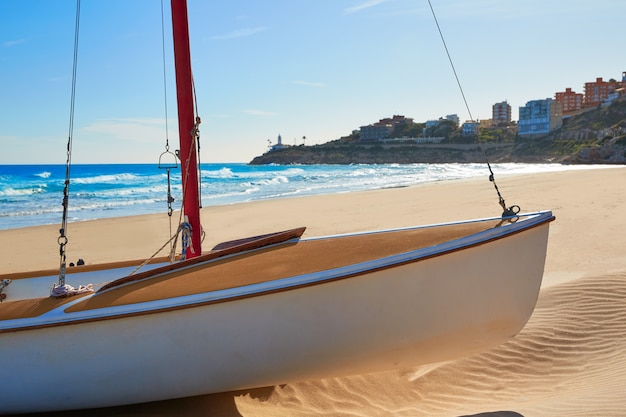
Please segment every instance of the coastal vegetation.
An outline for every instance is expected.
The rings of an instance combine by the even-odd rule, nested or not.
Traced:
[[[347,136],[320,145],[308,146],[292,146],[271,150],[249,162],[254,165],[271,164],[345,164],[362,163],[366,164],[395,163],[459,163],[484,162],[487,157],[490,162],[511,162],[542,163],[549,162],[591,164],[626,164],[626,97],[620,97],[607,106],[599,107],[565,119],[561,127],[543,137],[519,137],[515,124],[499,125],[480,129],[477,135],[463,136],[458,126],[453,122],[445,121],[424,131],[425,124],[410,122],[393,132],[394,137],[408,139],[389,142],[361,142],[357,131]],[[424,136],[429,137],[443,137],[439,143],[416,143],[413,138]]]

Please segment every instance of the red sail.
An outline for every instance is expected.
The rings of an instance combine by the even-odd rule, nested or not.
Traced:
[[[195,142],[193,141],[194,119],[194,105],[189,38],[188,21],[186,0],[171,0],[174,52],[176,77],[180,150],[181,166],[183,178],[184,194],[184,212],[192,229],[192,237],[191,241],[193,252],[188,247],[187,258],[192,258],[201,255],[201,242],[200,207],[198,187],[198,176],[197,159]]]

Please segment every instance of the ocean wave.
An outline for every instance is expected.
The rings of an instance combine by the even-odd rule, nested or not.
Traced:
[[[220,179],[229,178],[233,178],[234,176],[232,169],[225,167],[222,168],[217,170],[202,170],[200,171],[202,179],[203,178],[216,178]]]
[[[144,199],[139,199],[123,200],[111,201],[99,202],[83,203],[77,206],[72,208],[72,211],[80,211],[103,210],[112,210],[117,208],[140,205],[147,204],[151,204],[159,202],[159,200],[152,198],[146,198]]]
[[[14,189],[16,188],[7,188],[0,190],[0,196],[14,197],[17,196],[26,196],[44,193],[46,192],[46,185],[41,186],[32,188]]]
[[[72,179],[71,182],[77,184],[90,184],[107,183],[111,183],[123,181],[134,181],[143,178],[135,174],[127,173],[121,173],[117,174],[108,174],[98,175],[90,177],[76,178]]]
[[[484,164],[392,164],[370,165],[365,164],[296,166],[255,166],[222,163],[203,165],[201,171],[202,183],[201,198],[204,206],[222,205],[296,196],[329,194],[407,186],[428,182],[477,177],[488,177],[490,169]],[[70,185],[69,208],[70,216],[77,220],[166,212],[167,208],[167,174],[154,165],[80,165],[72,172],[75,177]],[[60,217],[63,185],[62,174],[57,166],[45,166],[5,167],[0,173],[0,229],[56,223]],[[597,169],[602,166],[566,166],[554,164],[507,164],[491,164],[496,178],[503,175],[592,168]],[[171,173],[171,191],[177,207],[181,201],[180,169]]]
[[[34,176],[41,178],[45,178],[44,179],[48,178],[53,174],[49,171],[45,171],[38,173],[34,174]]]
[[[167,189],[167,184],[156,184],[149,186],[133,186],[121,188],[113,188],[96,190],[74,191],[70,191],[70,198],[97,199],[109,199],[128,198],[139,197],[149,195],[158,195],[162,194],[166,199]],[[180,193],[182,187],[177,184],[171,186],[171,193]]]
[[[264,179],[260,179],[255,181],[247,182],[242,183],[242,186],[246,187],[257,186],[265,186],[272,185],[285,184],[290,182],[289,178],[283,175],[278,175],[271,178]]]
[[[0,218],[24,217],[29,216],[38,216],[46,214],[57,213],[61,213],[62,209],[61,204],[57,206],[45,206],[33,207],[32,209],[20,210],[4,211],[0,212]]]
[[[290,167],[281,172],[283,173],[282,174],[287,176],[292,175],[301,175],[305,173],[306,172],[305,169],[301,168],[296,168]]]

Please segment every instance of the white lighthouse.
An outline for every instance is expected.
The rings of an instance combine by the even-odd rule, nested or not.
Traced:
[[[269,150],[273,151],[287,148],[290,145],[286,145],[282,143],[282,138],[280,134],[279,134],[277,138],[277,142],[275,145],[271,146],[271,149]]]

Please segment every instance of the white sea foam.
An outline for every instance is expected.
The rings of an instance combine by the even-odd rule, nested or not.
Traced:
[[[44,193],[45,191],[45,186],[41,186],[37,187],[24,189],[7,188],[0,190],[0,196],[25,196]]]
[[[78,178],[73,179],[72,182],[76,184],[88,184],[109,183],[121,181],[129,181],[138,179],[139,177],[136,175],[128,173],[119,173],[121,174],[103,175],[98,175],[90,177]]]
[[[486,164],[397,164],[375,165],[357,164],[351,165],[271,166],[251,166],[244,164],[204,164],[201,169],[203,206],[229,204],[294,196],[314,195],[409,186],[421,183],[484,176],[486,180],[490,172]],[[167,175],[155,165],[82,165],[72,169],[73,175],[69,189],[69,211],[71,219],[80,220],[163,212],[167,211]],[[0,166],[0,229],[55,223],[59,222],[62,209],[64,166]],[[491,164],[497,178],[504,175],[591,168],[598,170],[599,166],[568,166],[552,164]],[[180,169],[171,171],[170,190],[175,200],[174,208],[178,208],[181,200]]]

